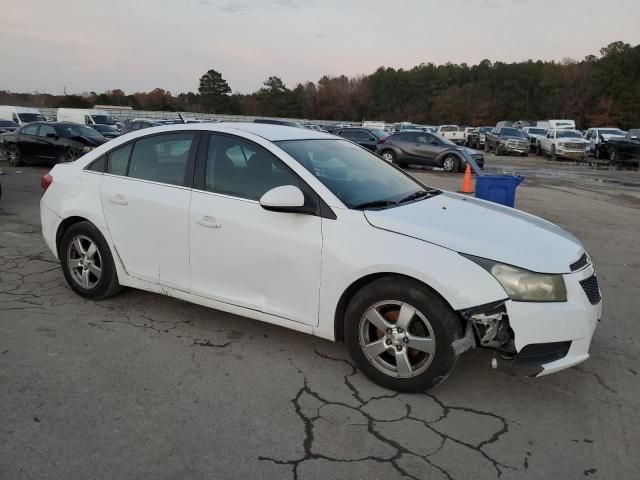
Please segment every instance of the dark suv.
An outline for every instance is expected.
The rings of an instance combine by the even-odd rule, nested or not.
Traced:
[[[484,165],[484,158],[481,153],[464,147],[460,147],[444,137],[435,134],[419,131],[401,131],[378,141],[376,153],[385,160],[403,167],[410,165],[418,165],[443,168],[446,172],[454,172],[464,170],[467,163],[464,152],[471,156],[482,169]]]
[[[344,128],[335,132],[340,136],[352,141],[369,150],[375,152],[380,139],[387,137],[387,133],[382,130],[365,128],[352,127],[350,128]]]

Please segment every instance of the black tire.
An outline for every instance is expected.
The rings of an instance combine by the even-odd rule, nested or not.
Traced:
[[[499,142],[497,142],[495,148],[495,153],[494,151],[495,156],[499,156],[501,155],[501,151]]]
[[[602,154],[600,149],[596,146],[594,153],[594,158],[598,160],[600,160],[602,158]]]
[[[619,162],[619,154],[615,148],[612,148],[609,155],[610,165],[616,167]]]
[[[19,147],[15,144],[12,144],[6,147],[6,153],[7,159],[9,164],[14,167],[18,167],[24,164],[21,155]]]
[[[59,163],[67,163],[72,162],[78,159],[81,155],[79,151],[75,148],[71,147],[69,147],[65,149],[65,150],[60,156],[58,162]]]
[[[521,155],[523,157],[528,157],[529,153],[527,152],[522,152]]]
[[[380,157],[389,162],[390,163],[395,164],[396,162],[396,157],[395,152],[392,151],[394,150],[386,149],[388,150],[384,150],[380,153]]]
[[[555,145],[551,145],[550,158],[550,159],[554,161],[557,160]]]
[[[445,172],[450,173],[454,173],[460,171],[460,161],[458,157],[454,155],[447,155],[443,160],[442,166]]]
[[[462,336],[462,326],[456,313],[436,294],[420,283],[404,277],[388,276],[377,280],[363,287],[351,300],[345,313],[344,324],[345,339],[349,353],[358,368],[375,383],[383,387],[398,391],[407,392],[425,391],[436,386],[447,378],[457,362],[458,356],[450,345]],[[427,335],[435,340],[435,350],[431,355],[405,346],[404,352],[408,359],[417,359],[418,374],[402,378],[390,371],[384,374],[384,367],[377,366],[368,358],[360,344],[362,330],[381,332],[367,322],[365,314],[378,304],[385,301],[407,303],[428,320],[431,329],[428,333],[418,314],[413,316],[408,329],[412,335],[417,333],[411,329],[423,327],[421,336]],[[382,359],[386,355],[393,363],[397,349],[402,347],[402,341],[398,340],[399,347],[391,346],[375,357]],[[403,335],[399,332],[392,335]],[[419,362],[424,362],[421,368]]]
[[[100,300],[117,294],[122,288],[119,284],[113,258],[109,247],[106,241],[100,232],[94,225],[87,221],[83,221],[75,224],[68,228],[62,236],[59,247],[59,255],[63,272],[67,282],[72,289],[81,296],[87,298],[95,300]],[[101,273],[96,283],[88,288],[83,287],[76,279],[69,264],[70,253],[73,248],[74,250],[73,241],[79,238],[88,239],[97,247],[97,252],[100,260],[99,265]]]
[[[489,154],[490,148],[488,141],[485,141],[484,147],[484,151]]]
[[[537,156],[542,156],[542,152],[543,154],[541,147],[539,143],[537,143],[535,152]]]

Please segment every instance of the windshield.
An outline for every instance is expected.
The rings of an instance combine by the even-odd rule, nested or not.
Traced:
[[[522,131],[515,128],[501,128],[499,132],[500,136],[508,136],[519,137],[523,137],[523,135]]]
[[[6,120],[0,120],[0,127],[17,127],[18,125],[17,123],[12,121]]]
[[[546,130],[542,128],[529,128],[528,131],[529,134],[533,134],[544,135],[546,134]]]
[[[97,124],[93,126],[94,129],[102,133],[117,133],[118,129],[114,126],[110,125],[108,125]]]
[[[599,129],[599,134],[610,135],[615,135],[622,136],[624,135],[623,131],[622,131],[618,129]]]
[[[491,131],[492,129],[493,131],[493,127],[482,127],[479,129],[479,133],[486,133]]]
[[[558,130],[556,134],[556,138],[582,138],[582,136],[579,131],[571,130]]]
[[[92,120],[93,119],[94,123],[104,125],[115,125],[115,121],[111,116],[103,115],[91,115]]]
[[[368,151],[346,140],[321,139],[323,140],[293,140],[276,142],[276,144],[308,170],[348,207],[353,208],[373,202],[397,202],[418,191],[424,191],[424,187],[416,181]],[[428,189],[431,194],[438,192]]]
[[[81,125],[61,125],[59,128],[62,133],[62,137],[66,138],[70,138],[79,136],[97,139],[104,138],[101,134],[92,128]]]
[[[28,123],[38,121],[46,121],[45,117],[39,114],[33,113],[18,113],[17,115],[21,122],[26,123]]]
[[[459,131],[458,128],[459,127],[451,126],[444,126],[440,128],[441,133],[442,132],[455,132]]]

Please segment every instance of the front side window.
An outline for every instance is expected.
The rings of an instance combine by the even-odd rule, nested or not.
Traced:
[[[332,192],[349,208],[356,208],[372,202],[396,202],[417,191],[425,188],[411,178],[368,151],[347,141],[317,139],[319,140],[293,140],[276,142],[278,146],[300,163]]]
[[[285,164],[268,151],[252,143],[237,137],[217,135],[211,135],[209,140],[208,151],[205,169],[205,190],[212,192],[258,201],[268,191],[278,186],[291,185],[304,189],[300,180]]]
[[[129,177],[180,186],[184,186],[188,159],[195,137],[195,133],[170,133],[168,134],[156,135],[136,141],[131,157],[128,172]]]
[[[129,158],[132,146],[132,144],[130,143],[112,150],[108,155],[106,172],[111,174],[124,176],[126,175]]]

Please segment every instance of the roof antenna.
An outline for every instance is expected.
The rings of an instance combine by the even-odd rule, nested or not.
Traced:
[[[185,120],[180,112],[178,112],[179,119],[181,120],[182,124],[187,124],[186,120]]]

